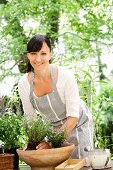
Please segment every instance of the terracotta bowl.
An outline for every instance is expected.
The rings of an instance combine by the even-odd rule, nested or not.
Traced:
[[[49,149],[37,150],[27,150],[25,151],[21,149],[17,149],[17,152],[19,156],[24,162],[30,166],[32,170],[54,170],[56,166],[57,166],[61,163],[69,158],[71,154],[75,147],[75,145],[73,144],[66,146],[65,147]]]

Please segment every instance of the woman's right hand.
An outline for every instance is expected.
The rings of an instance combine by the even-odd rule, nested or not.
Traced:
[[[51,143],[47,142],[43,141],[45,142],[41,142],[39,145],[38,144],[36,148],[37,150],[48,149],[52,148]]]

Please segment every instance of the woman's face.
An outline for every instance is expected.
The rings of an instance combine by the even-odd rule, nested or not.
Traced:
[[[51,59],[51,53],[50,49],[45,42],[44,42],[40,51],[36,52],[32,52],[28,53],[28,58],[30,62],[30,63],[34,69],[35,70],[39,70],[46,65],[49,64],[49,60]]]

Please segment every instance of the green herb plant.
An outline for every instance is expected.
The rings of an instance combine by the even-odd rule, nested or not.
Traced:
[[[65,141],[66,140],[65,131],[59,131],[51,130],[53,131],[49,131],[48,136],[48,138],[52,145],[52,148],[58,148],[62,146],[62,145]]]
[[[24,127],[26,135],[28,139],[27,151],[28,150],[36,150],[36,146],[42,141],[44,140],[44,139],[47,135],[51,125],[50,126],[50,122],[43,119],[42,117],[38,116],[37,119],[30,120],[26,121],[25,119],[24,123]]]
[[[65,131],[57,131],[53,130],[50,122],[44,119],[40,116],[38,116],[37,119],[27,120],[25,118],[24,124],[23,122],[24,126],[25,133],[27,137],[27,146],[26,150],[36,150],[36,146],[44,140],[45,140],[46,137],[46,141],[47,140],[51,143],[52,147],[52,148],[56,148],[61,147],[62,143],[66,140],[65,133]]]

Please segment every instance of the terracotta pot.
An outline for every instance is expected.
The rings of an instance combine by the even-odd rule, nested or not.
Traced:
[[[25,151],[21,149],[17,149],[17,152],[20,158],[27,164],[31,167],[31,170],[54,170],[56,166],[57,166],[61,163],[68,159],[70,156],[75,147],[75,145],[73,144],[63,147],[59,148],[46,149],[40,150],[25,150]]]

